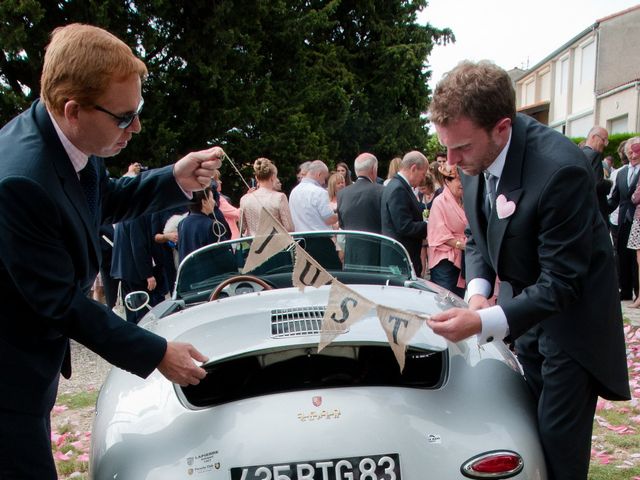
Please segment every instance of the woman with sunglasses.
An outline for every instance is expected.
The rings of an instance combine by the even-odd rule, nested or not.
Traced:
[[[464,280],[461,276],[461,271],[466,238],[464,232],[467,221],[462,203],[462,185],[458,175],[457,169],[446,164],[442,164],[438,169],[444,181],[444,187],[442,193],[433,200],[429,216],[428,227],[428,261],[431,281],[451,291],[460,297],[464,297]]]

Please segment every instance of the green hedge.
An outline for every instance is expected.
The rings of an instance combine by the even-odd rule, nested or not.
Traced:
[[[621,165],[621,161],[617,153],[617,151],[619,144],[628,139],[639,135],[636,133],[620,133],[616,134],[609,135],[609,144],[605,149],[603,153],[603,158],[610,155],[614,158],[614,162],[615,168],[619,168]],[[584,137],[570,137],[572,141],[578,145],[586,138]]]

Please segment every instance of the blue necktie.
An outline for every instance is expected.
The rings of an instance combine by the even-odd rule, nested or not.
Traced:
[[[98,183],[97,172],[94,164],[90,158],[85,167],[79,172],[80,182],[87,201],[92,220],[95,222],[97,214],[98,194]]]

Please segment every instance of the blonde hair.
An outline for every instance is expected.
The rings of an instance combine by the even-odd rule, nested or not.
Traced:
[[[343,175],[337,172],[333,172],[330,176],[327,182],[327,190],[330,200],[331,200],[337,197],[336,185],[340,177],[345,183],[346,187],[346,182]]]
[[[387,179],[391,179],[392,178],[398,173],[402,159],[399,157],[395,157],[390,161],[388,169]]]
[[[258,181],[264,181],[268,180],[273,176],[277,174],[277,170],[274,164],[267,158],[262,157],[255,160],[253,167],[254,169],[254,175]]]
[[[143,81],[147,74],[147,69],[144,63],[134,55],[130,47],[109,32],[97,27],[77,23],[57,28],[52,33],[50,42],[46,49],[41,80],[41,97],[49,110],[61,115],[65,104],[70,98],[82,105],[92,105],[107,89],[111,82],[123,80],[134,74],[138,75]]]

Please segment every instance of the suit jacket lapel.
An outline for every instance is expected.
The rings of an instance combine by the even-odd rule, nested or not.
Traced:
[[[87,201],[79,181],[78,176],[55,130],[48,113],[42,104],[39,104],[36,109],[36,118],[44,139],[50,147],[51,156],[51,160],[57,173],[63,189],[71,204],[80,217],[87,231],[87,235],[90,240],[88,242],[92,247],[96,262],[99,263],[100,255],[100,247],[98,241],[98,227],[89,211]],[[89,161],[95,162],[95,158],[89,156]],[[96,163],[96,171],[99,167]]]
[[[501,246],[505,233],[513,215],[517,215],[517,205],[522,193],[522,165],[524,158],[524,150],[526,137],[525,128],[521,121],[516,117],[512,131],[511,141],[504,167],[498,186],[496,193],[496,198],[503,194],[507,201],[516,203],[516,210],[511,216],[500,219],[497,214],[497,208],[494,207],[488,223],[487,232],[487,238],[489,258],[495,272],[498,273],[498,265]]]
[[[480,186],[484,184],[480,179],[480,175],[472,176],[468,176],[461,172],[461,179],[463,182],[463,191],[465,211],[471,232],[486,232],[486,224],[482,210],[483,200],[483,190]],[[484,257],[488,259],[488,254],[486,236],[480,234],[473,237],[476,244],[481,251]],[[470,207],[472,205],[475,207]]]

